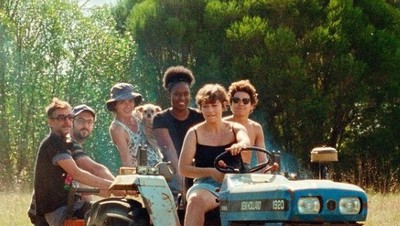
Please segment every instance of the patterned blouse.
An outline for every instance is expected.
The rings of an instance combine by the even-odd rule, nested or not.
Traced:
[[[136,166],[138,165],[138,161],[137,156],[139,148],[141,145],[143,146],[147,145],[147,165],[150,166],[154,166],[158,163],[162,161],[163,156],[159,150],[153,150],[150,146],[144,134],[144,128],[142,123],[141,120],[134,115],[132,115],[134,118],[138,126],[138,130],[137,133],[133,132],[130,128],[120,121],[116,119],[112,122],[121,126],[128,134],[130,138],[129,144],[128,145],[130,154],[132,157],[133,161],[133,165]]]

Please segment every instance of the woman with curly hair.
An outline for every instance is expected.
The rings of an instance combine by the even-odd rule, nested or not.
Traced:
[[[255,108],[258,102],[258,95],[255,87],[251,84],[249,80],[241,80],[232,83],[229,87],[228,92],[230,108],[232,115],[226,117],[223,119],[230,121],[239,123],[243,125],[247,130],[250,140],[251,146],[255,146],[260,147],[265,149],[264,136],[263,129],[260,123],[250,119],[249,117]],[[266,155],[261,152],[257,152],[257,160],[258,163],[266,161]],[[256,161],[252,161],[252,165],[255,165]]]

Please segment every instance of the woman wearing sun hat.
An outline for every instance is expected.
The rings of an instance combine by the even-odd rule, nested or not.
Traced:
[[[122,166],[130,167],[134,167],[138,165],[138,161],[137,157],[139,148],[141,146],[147,145],[147,165],[153,166],[162,161],[162,155],[159,151],[151,149],[145,137],[143,125],[139,117],[133,114],[135,107],[141,103],[142,99],[141,94],[134,92],[134,89],[132,85],[128,83],[116,83],[111,89],[110,94],[110,98],[106,103],[107,109],[112,112],[113,112],[114,118],[109,128],[110,137],[118,150],[121,158]]]

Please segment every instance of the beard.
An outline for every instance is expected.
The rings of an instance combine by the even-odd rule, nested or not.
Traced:
[[[89,137],[90,135],[90,131],[89,131],[85,129],[81,129],[83,130],[75,131],[74,130],[75,139],[82,141]]]

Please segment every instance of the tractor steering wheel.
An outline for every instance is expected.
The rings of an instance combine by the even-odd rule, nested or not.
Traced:
[[[241,151],[252,151],[261,152],[267,154],[267,161],[263,162],[251,167],[247,164],[243,162],[240,154],[233,156],[231,155],[230,151],[226,151],[217,156],[214,162],[214,165],[217,170],[223,173],[251,173],[262,169],[266,167],[269,163],[274,162],[274,155],[270,152],[265,149],[258,147],[250,146],[252,147],[247,147],[242,149]],[[275,163],[271,165],[271,166],[264,170],[264,172],[271,170],[275,170],[278,165]]]

